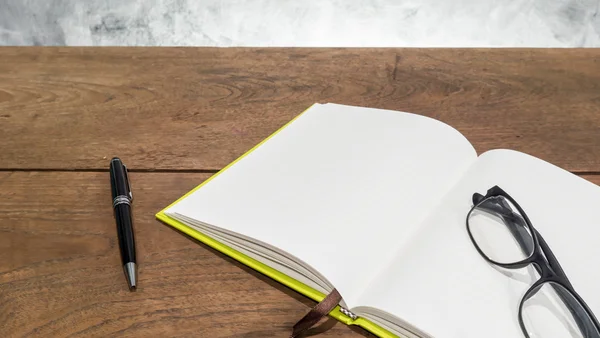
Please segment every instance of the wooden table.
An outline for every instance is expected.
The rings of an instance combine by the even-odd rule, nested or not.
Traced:
[[[153,214],[213,174],[315,102],[331,102],[407,111],[430,116],[453,125],[471,141],[479,152],[502,147],[528,152],[600,184],[600,49],[561,50],[349,49],[82,48],[0,48],[0,337],[123,336],[150,337],[173,336],[214,337],[286,337],[293,322],[304,315],[313,302],[156,221]],[[127,290],[119,256],[109,188],[108,163],[111,156],[120,156],[130,168],[135,200],[135,231],[138,248],[140,286],[135,294]],[[370,336],[365,332],[329,322],[323,337],[353,337]]]

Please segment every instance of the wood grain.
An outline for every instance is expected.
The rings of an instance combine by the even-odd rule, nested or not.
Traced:
[[[515,49],[360,49],[146,48],[9,48],[0,48],[0,337],[95,337],[118,336],[151,337],[286,337],[292,324],[314,303],[302,296],[155,220],[154,214],[266,137],[315,102],[331,102],[413,112],[435,118],[454,126],[469,139],[480,153],[493,148],[510,148],[523,151],[577,173],[600,173],[600,49]],[[132,170],[145,171],[131,174],[135,190],[135,232],[138,245],[140,288],[133,294],[127,290],[120,263],[112,214],[107,171],[109,157],[121,156]],[[364,331],[329,322],[322,337],[371,337]],[[585,175],[586,179],[600,185],[600,175]]]
[[[0,169],[106,169],[106,159],[118,154],[135,170],[215,170],[223,167],[315,102],[332,102],[407,111],[434,117],[457,128],[482,152],[492,148],[510,148],[526,152],[572,171],[600,172],[600,49],[518,49],[514,50],[498,49],[369,49],[137,48],[0,48]]]
[[[313,302],[264,276],[193,240],[154,219],[155,213],[203,181],[208,174],[133,173],[131,178],[135,188],[135,233],[137,245],[140,283],[137,292],[131,293],[127,289],[120,262],[116,233],[111,207],[108,173],[46,172],[0,172],[0,337],[101,337],[114,336],[159,337],[288,337],[291,326],[308,311]],[[337,324],[322,337],[372,337],[368,333]]]

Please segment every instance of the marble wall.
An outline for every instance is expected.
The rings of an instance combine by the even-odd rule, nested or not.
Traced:
[[[167,0],[0,0],[0,45],[46,45],[191,46],[381,46],[412,47],[416,46],[449,47],[600,47],[600,0]]]

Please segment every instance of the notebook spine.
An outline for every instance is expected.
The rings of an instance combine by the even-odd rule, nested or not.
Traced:
[[[359,317],[347,309],[340,307],[340,312],[341,312],[345,315],[351,318],[353,320],[355,320]]]

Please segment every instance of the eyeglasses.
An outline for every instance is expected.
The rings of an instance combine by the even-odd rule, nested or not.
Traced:
[[[567,337],[600,338],[600,324],[585,302],[576,292],[555,256],[542,236],[533,226],[525,213],[515,200],[499,187],[495,186],[488,190],[485,196],[475,193],[473,197],[473,206],[467,216],[467,227],[468,233],[476,249],[487,262],[506,269],[534,268],[541,278],[534,282],[521,299],[518,310],[519,324],[526,338],[541,337]]]

